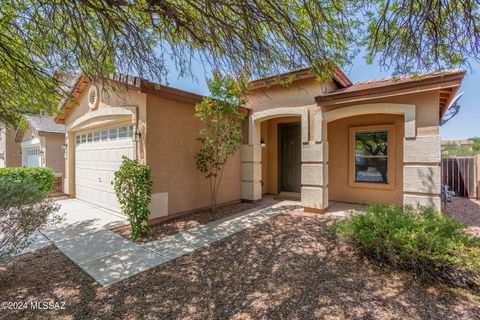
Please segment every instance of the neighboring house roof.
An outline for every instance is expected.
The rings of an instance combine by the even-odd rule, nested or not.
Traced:
[[[449,105],[460,85],[466,72],[465,70],[457,69],[451,69],[414,75],[397,78],[389,78],[359,82],[347,87],[334,90],[320,95],[316,97],[316,101],[324,105],[339,105],[349,103],[358,102],[400,95],[416,93],[435,90],[440,90],[439,109],[441,118]]]
[[[289,80],[291,79],[295,81],[297,80],[310,79],[315,77],[315,73],[311,72],[311,68],[303,68],[301,69],[292,71],[259,79],[250,82],[250,88],[254,90],[279,84],[282,81]],[[338,68],[336,68],[333,73],[333,78],[332,80],[338,84],[340,88],[347,87],[353,84],[348,77]]]
[[[441,143],[443,145],[457,145],[468,146],[472,146],[474,145],[474,141],[470,140],[442,140]]]
[[[51,134],[65,134],[65,125],[56,123],[54,116],[31,115],[24,115],[29,123],[31,130],[32,130],[40,134],[44,133]]]

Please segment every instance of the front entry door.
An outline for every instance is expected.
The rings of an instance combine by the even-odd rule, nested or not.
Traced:
[[[300,193],[301,187],[301,128],[300,123],[289,123],[287,124],[279,124],[278,130],[279,134],[279,191]]]

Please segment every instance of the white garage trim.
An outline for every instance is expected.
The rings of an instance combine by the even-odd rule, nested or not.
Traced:
[[[135,143],[132,139],[133,129],[133,125],[129,122],[124,122],[120,124],[114,124],[93,129],[86,130],[75,133],[75,162],[74,166],[75,174],[75,182],[76,198],[105,208],[113,211],[120,212],[120,207],[117,200],[112,183],[114,179],[114,174],[119,168],[122,162],[122,157],[126,156],[131,159],[134,159]]]
[[[76,119],[66,126],[66,131],[77,131],[89,126],[89,122],[96,121],[113,121],[119,118],[130,116],[132,124],[137,122],[137,106],[125,106],[123,107],[119,107],[105,108],[87,113],[83,115]]]

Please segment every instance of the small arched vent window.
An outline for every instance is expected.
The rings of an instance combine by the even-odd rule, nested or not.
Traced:
[[[89,108],[92,110],[96,109],[98,105],[99,95],[98,87],[96,85],[92,85],[90,89],[88,94],[88,98]]]

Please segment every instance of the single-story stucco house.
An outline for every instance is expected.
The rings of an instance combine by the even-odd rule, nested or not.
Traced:
[[[24,116],[26,117],[29,126],[25,129],[17,129],[15,139],[21,145],[21,162],[23,167],[50,167],[59,175],[63,175],[65,160],[63,146],[65,142],[65,125],[56,123],[54,116],[47,116],[28,114]]]
[[[218,203],[259,200],[266,194],[298,195],[306,211],[321,212],[333,201],[366,204],[372,202],[406,204],[418,203],[440,208],[440,146],[439,123],[466,74],[462,69],[428,73],[419,76],[367,81],[353,84],[340,70],[336,70],[332,81],[318,82],[308,68],[273,77],[252,81],[248,102],[243,111],[247,116],[244,126],[244,140],[239,153],[229,160],[224,175]],[[194,117],[194,105],[201,100],[202,96],[132,77],[114,76],[105,83],[80,77],[71,91],[78,102],[64,101],[61,105],[62,112],[56,121],[66,125],[65,193],[114,211],[120,211],[111,182],[124,154],[150,166],[153,180],[152,199],[152,220],[161,220],[210,205],[208,182],[195,167],[194,155],[200,146],[196,140],[202,123]],[[291,85],[284,86],[285,79],[291,80]]]
[[[61,193],[63,189],[63,183],[65,168],[65,126],[56,122],[53,116],[26,114],[25,117],[29,126],[25,128],[17,129],[15,135],[15,142],[20,144],[21,166],[30,168],[41,167],[49,167],[55,172],[56,180],[54,188],[56,193]]]
[[[56,123],[54,116],[48,116],[29,114],[24,115],[28,125],[24,128],[15,129],[13,128],[0,128],[0,167],[51,167],[58,175],[63,177],[65,160],[64,159],[65,125]]]

